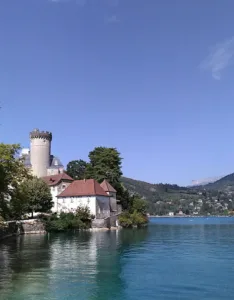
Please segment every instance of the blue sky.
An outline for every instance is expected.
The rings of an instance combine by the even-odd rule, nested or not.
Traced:
[[[61,158],[64,164],[73,159],[86,159],[90,150],[99,145],[118,148],[123,158],[123,171],[125,176],[152,182],[167,182],[185,185],[196,179],[228,174],[234,172],[234,37],[233,0],[196,0],[66,0],[0,0],[0,102],[2,108],[0,112],[0,133],[1,141],[7,143],[18,142],[28,147],[28,132],[34,128],[53,131],[53,152]]]

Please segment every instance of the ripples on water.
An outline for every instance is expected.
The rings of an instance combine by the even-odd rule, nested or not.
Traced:
[[[138,230],[124,230],[109,232],[85,232],[68,235],[63,234],[46,236],[41,235],[25,236],[4,240],[0,245],[0,300],[39,300],[48,299],[113,300],[117,299],[126,300],[143,300],[154,299],[165,300],[184,299],[193,300],[201,299],[218,300],[234,299],[234,218],[197,218],[191,219],[157,218],[151,220],[150,226],[146,229]]]

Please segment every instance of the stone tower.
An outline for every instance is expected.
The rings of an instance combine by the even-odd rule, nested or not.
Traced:
[[[34,176],[40,177],[47,176],[47,170],[50,165],[51,151],[52,132],[39,131],[39,129],[36,129],[30,133],[30,159],[32,168],[32,172]]]

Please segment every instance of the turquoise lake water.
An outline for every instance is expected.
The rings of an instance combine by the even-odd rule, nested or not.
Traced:
[[[192,300],[204,299],[215,300],[234,299],[234,218],[152,218],[148,228],[139,230],[123,230],[108,232],[88,232],[66,235],[62,234],[46,236],[40,235],[23,236],[2,241],[0,245],[0,300],[41,300],[45,299],[116,300],[146,300],[150,299],[165,300],[185,299]]]

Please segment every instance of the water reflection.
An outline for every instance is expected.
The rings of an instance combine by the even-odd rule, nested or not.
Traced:
[[[50,266],[50,256],[49,245],[45,236],[38,235],[36,236],[21,236],[17,238],[8,239],[1,244],[0,249],[0,263],[1,267],[0,276],[0,283],[1,299],[24,299],[24,294],[26,293],[34,296],[34,292],[39,297],[44,295],[48,289],[48,282],[47,275],[45,272]],[[12,290],[17,290],[17,296],[12,295]]]
[[[135,247],[139,247],[140,243],[142,243],[146,237],[147,233],[147,230],[121,230],[119,231],[105,232],[105,234],[100,236],[102,237],[97,244],[98,248],[97,274],[96,277],[96,285],[93,293],[91,299],[99,300],[120,299],[125,299],[125,289],[127,284],[124,280],[122,275],[124,270],[125,264],[126,262],[122,260],[126,253]],[[105,244],[105,247],[102,245]]]
[[[167,220],[167,224],[162,224],[163,220],[158,220],[156,224],[152,222],[148,229],[136,230],[126,230],[102,232],[84,232],[69,235],[29,236],[6,240],[0,246],[0,300],[62,300],[66,299],[93,300],[134,300],[138,299],[147,300],[155,299],[162,300],[196,299],[219,300],[229,300],[233,298],[234,250],[234,224],[229,224],[230,220],[224,224],[218,219],[216,224],[208,224],[205,218],[202,223],[200,219],[192,222],[185,220]]]
[[[135,247],[139,247],[147,235],[147,230],[140,231],[124,230],[119,231],[81,232],[77,234],[66,234],[42,236],[38,235],[22,236],[18,238],[9,239],[0,245],[0,262],[1,266],[0,277],[0,283],[1,299],[13,300],[30,299],[92,299],[94,300],[119,299],[123,298],[124,289],[126,284],[123,279],[122,273],[125,263],[122,258],[126,253]]]

